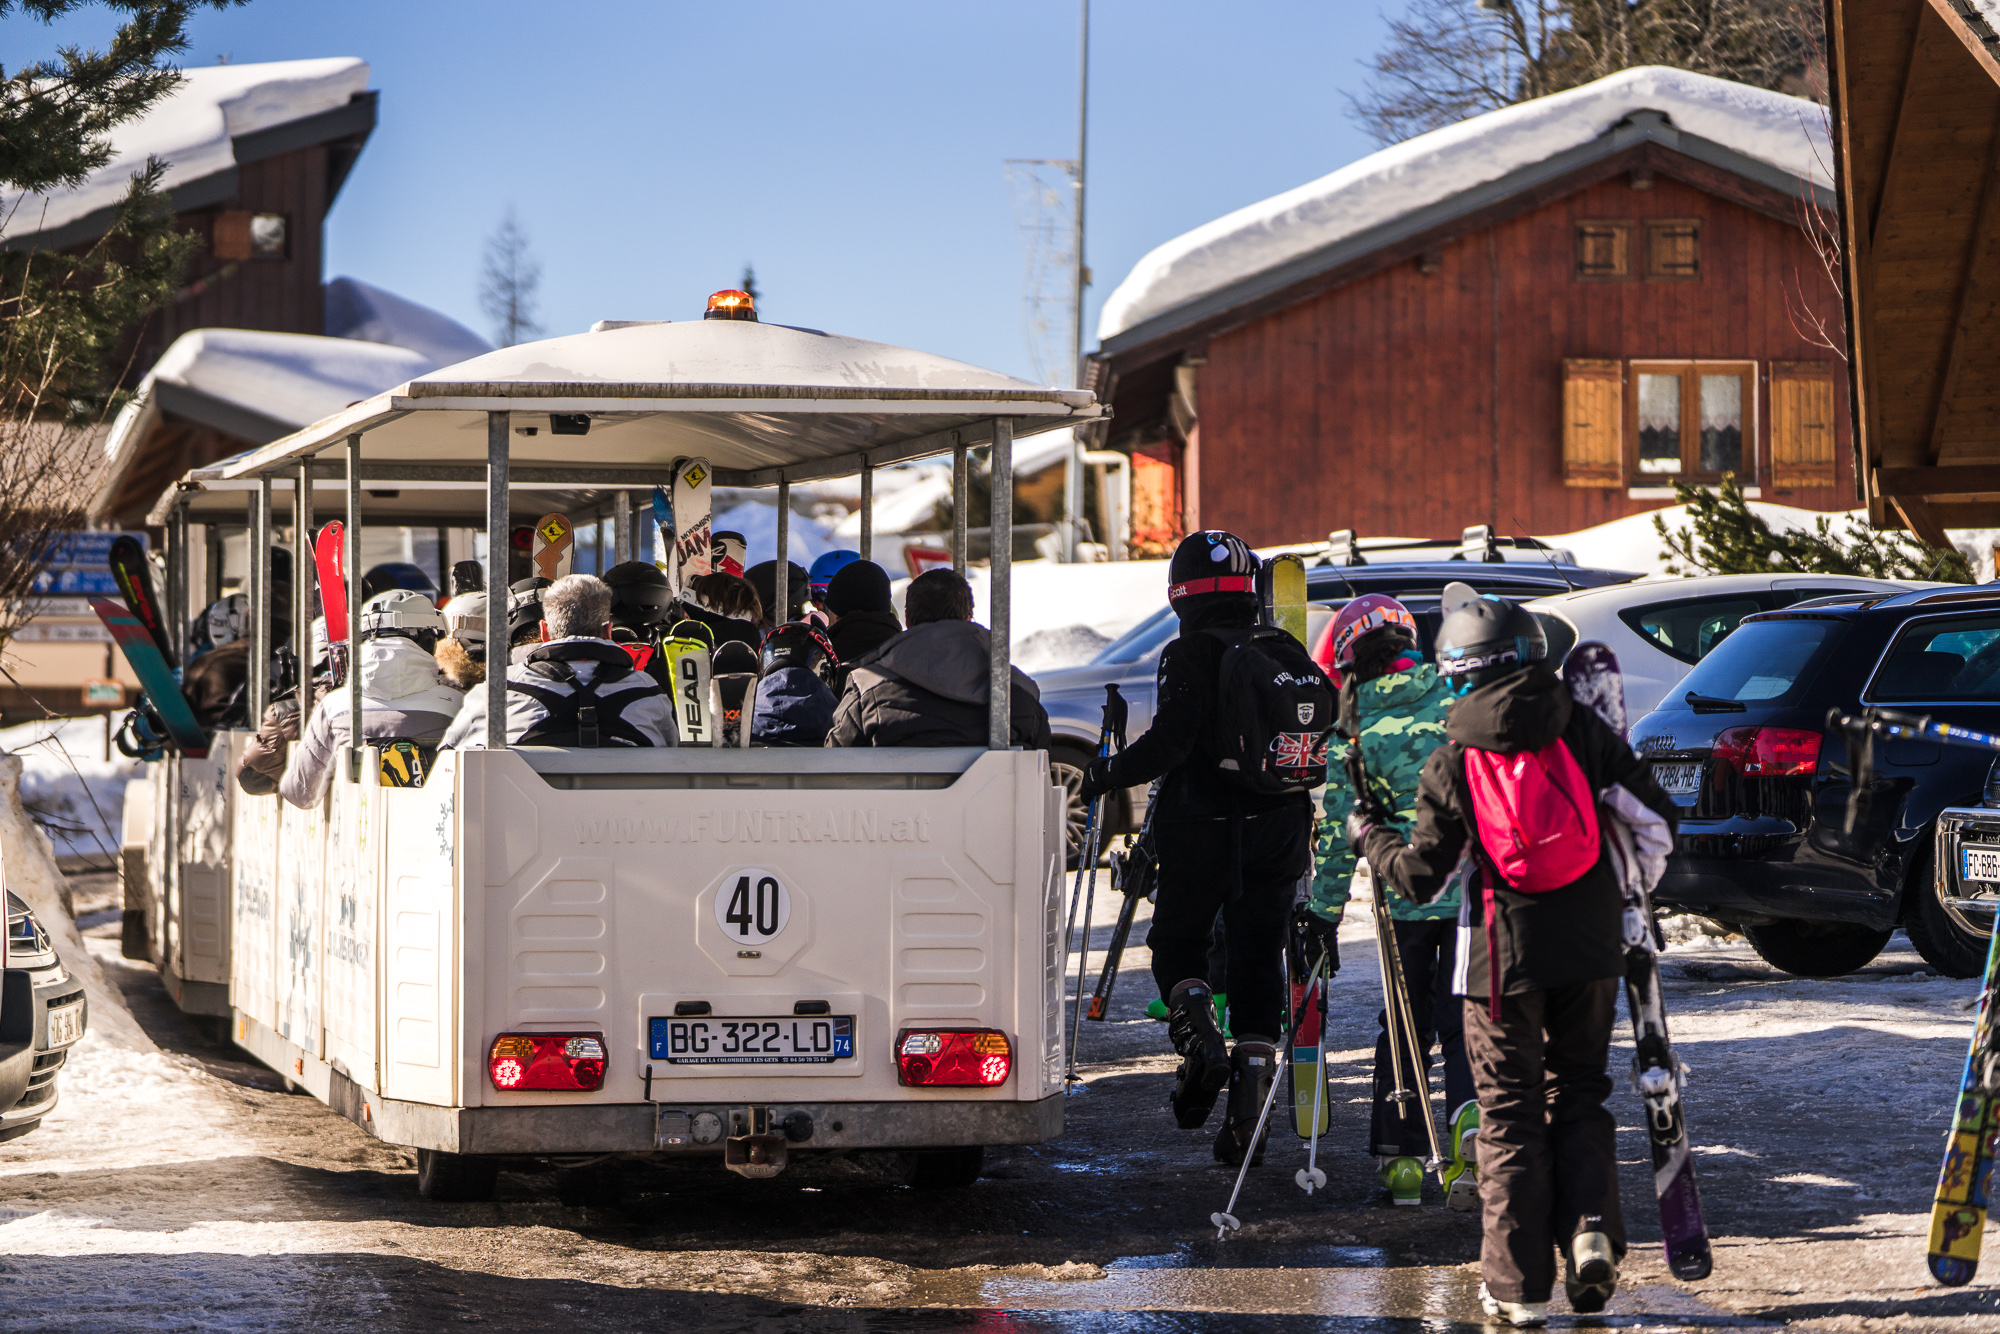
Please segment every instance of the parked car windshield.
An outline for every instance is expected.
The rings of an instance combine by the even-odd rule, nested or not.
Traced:
[[[1780,702],[1809,682],[1815,670],[1847,628],[1841,621],[1799,618],[1744,623],[1705,656],[1672,692],[1672,704],[1691,693],[1708,698],[1747,702]]]
[[[1871,702],[2000,701],[2000,615],[1990,615],[1921,622],[1904,627],[1866,695]]]
[[[1688,664],[1696,664],[1727,637],[1744,617],[1768,609],[1766,603],[1739,595],[1663,602],[1623,610],[1618,614],[1628,627],[1667,654]]]

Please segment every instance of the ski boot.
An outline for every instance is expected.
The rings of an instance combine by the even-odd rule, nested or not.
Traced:
[[[1577,1234],[1565,1254],[1565,1290],[1572,1309],[1578,1314],[1595,1314],[1602,1311],[1617,1288],[1617,1267],[1615,1251],[1607,1235],[1599,1230]]]
[[[1225,1038],[1231,1036],[1227,1021],[1227,996],[1223,993],[1216,993],[1215,998],[1216,1021]],[[1158,1021],[1165,1021],[1170,1017],[1167,1002],[1163,999],[1156,997],[1148,1002],[1145,1012],[1147,1018]]]
[[[1452,1115],[1448,1128],[1450,1136],[1451,1156],[1442,1174],[1447,1207],[1460,1212],[1473,1212],[1479,1208],[1478,1175],[1476,1161],[1476,1144],[1479,1121],[1479,1109],[1476,1102],[1468,1101]]]
[[[1391,1196],[1395,1206],[1415,1206],[1421,1203],[1424,1173],[1421,1162],[1415,1157],[1401,1156],[1385,1160],[1378,1168],[1378,1177]]]
[[[1205,983],[1191,979],[1175,985],[1169,997],[1169,1037],[1181,1060],[1170,1101],[1178,1127],[1195,1130],[1204,1126],[1223,1087],[1229,1082],[1231,1070],[1228,1050],[1215,1016],[1212,994]]]
[[[1492,1297],[1483,1281],[1479,1290],[1479,1299],[1483,1311],[1488,1318],[1516,1327],[1535,1327],[1546,1326],[1548,1319],[1548,1306],[1547,1302],[1531,1303],[1508,1302]]]
[[[1236,1043],[1232,1057],[1232,1075],[1225,1120],[1213,1146],[1216,1160],[1231,1166],[1241,1166],[1247,1153],[1253,1166],[1261,1164],[1269,1132],[1268,1122],[1254,1146],[1250,1142],[1257,1129],[1279,1068],[1275,1044],[1255,1038],[1246,1038]]]

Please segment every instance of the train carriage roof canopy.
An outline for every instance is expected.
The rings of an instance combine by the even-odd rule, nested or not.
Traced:
[[[1090,392],[1049,388],[932,354],[813,330],[744,321],[638,322],[500,349],[428,374],[381,393],[237,459],[221,470],[226,478],[246,478],[327,451],[342,451],[347,436],[361,431],[363,463],[484,464],[489,412],[510,411],[512,466],[602,468],[666,467],[676,456],[707,456],[723,485],[775,484],[782,468],[788,480],[805,481],[936,453],[989,441],[994,417],[1013,418],[1017,436],[1056,428],[1098,415]],[[577,414],[589,423],[579,436]]]

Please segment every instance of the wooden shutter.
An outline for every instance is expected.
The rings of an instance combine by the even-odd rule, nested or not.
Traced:
[[[1615,487],[1623,485],[1624,435],[1624,371],[1620,361],[1571,359],[1564,362],[1564,411],[1563,456],[1565,485],[1581,487]]]
[[[1701,277],[1701,220],[1693,218],[1648,220],[1645,224],[1646,276],[1650,281],[1698,281]]]
[[[1633,221],[1587,220],[1578,222],[1575,227],[1575,277],[1580,281],[1626,281],[1633,276]]]
[[[1777,362],[1772,365],[1770,378],[1772,485],[1777,488],[1830,487],[1835,484],[1835,366],[1828,362]]]
[[[225,210],[215,214],[211,232],[211,251],[213,258],[220,260],[249,260],[252,255],[251,232],[251,214],[246,210]]]

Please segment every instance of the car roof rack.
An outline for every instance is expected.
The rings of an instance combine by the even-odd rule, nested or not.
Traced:
[[[1403,560],[1439,559],[1502,563],[1507,561],[1506,550],[1541,553],[1543,560],[1573,567],[1577,561],[1571,549],[1558,548],[1533,537],[1497,535],[1486,524],[1466,528],[1458,539],[1360,538],[1352,528],[1330,531],[1325,547],[1314,567],[1351,567]]]

